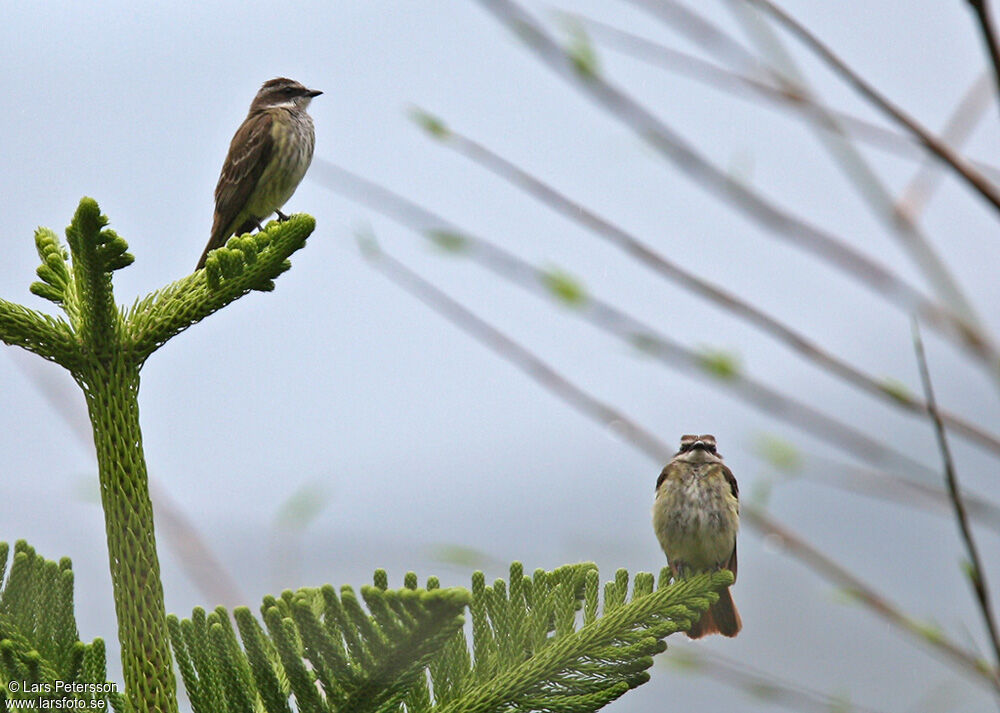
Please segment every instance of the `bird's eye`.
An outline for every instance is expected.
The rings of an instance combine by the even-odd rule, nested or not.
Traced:
[[[681,452],[685,452],[690,450],[691,448],[691,444],[681,444],[679,450]]]
[[[707,445],[707,450],[713,454],[717,452],[717,447],[714,445]]]

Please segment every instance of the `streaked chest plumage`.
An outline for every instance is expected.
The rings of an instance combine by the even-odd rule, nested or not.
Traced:
[[[662,547],[671,562],[679,561],[696,571],[715,569],[726,564],[734,548],[738,524],[738,500],[724,474],[724,466],[716,463],[674,463],[669,466],[671,473],[659,486],[653,510],[653,525]]]
[[[252,214],[265,215],[281,208],[291,196],[304,176],[312,160],[315,141],[314,125],[308,114],[303,111],[292,111],[279,107],[268,110],[275,115],[271,128],[271,138],[273,142],[273,154],[266,168],[257,183],[257,189],[252,196],[250,209]]]

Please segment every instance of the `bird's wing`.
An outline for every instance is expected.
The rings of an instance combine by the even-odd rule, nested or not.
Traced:
[[[726,480],[729,484],[733,495],[738,499],[738,484],[731,470],[727,466],[722,465],[723,474]],[[733,550],[725,567],[731,571],[734,577],[735,584],[737,573],[737,546],[735,540]]]
[[[249,200],[264,169],[270,160],[273,144],[271,133],[273,118],[270,112],[264,112],[247,119],[234,136],[215,191],[216,209],[216,227],[213,231],[213,238],[224,242],[228,235],[218,236],[215,232],[229,229]]]
[[[672,461],[666,465],[661,472],[656,482],[656,487],[655,485],[654,491],[658,491],[659,487],[667,478],[670,470],[673,465]]]
[[[734,497],[739,498],[738,485],[734,476],[730,469],[726,465],[721,465],[724,476],[729,485],[730,485],[731,491]]]
[[[732,572],[733,576],[733,580],[735,584],[737,576],[737,545],[734,539],[734,545],[733,550],[726,565],[724,567]]]

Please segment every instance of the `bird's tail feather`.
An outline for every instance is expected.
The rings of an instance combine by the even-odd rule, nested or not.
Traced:
[[[250,217],[241,224],[226,232],[218,227],[217,223],[213,226],[213,230],[209,241],[200,258],[196,268],[196,272],[204,267],[208,255],[211,251],[223,246],[232,235],[241,235],[251,231],[259,225],[259,220]]]
[[[719,600],[705,611],[700,620],[692,625],[687,633],[690,639],[697,639],[709,634],[718,633],[728,637],[735,637],[741,629],[742,623],[734,602],[729,587],[719,592]]]

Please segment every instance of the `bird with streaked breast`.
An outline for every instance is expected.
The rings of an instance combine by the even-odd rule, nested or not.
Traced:
[[[306,109],[313,98],[323,93],[287,78],[277,78],[265,82],[252,102],[247,116],[233,137],[215,192],[215,214],[210,239],[195,269],[203,268],[210,252],[224,245],[230,236],[261,228],[261,220],[276,212],[281,221],[287,218],[279,211],[295,191],[311,163],[315,141],[314,124]]]
[[[739,524],[738,483],[717,450],[716,437],[706,434],[682,436],[679,450],[658,476],[653,513],[654,530],[675,577],[685,577],[689,574],[729,569],[736,578],[737,570],[736,540]],[[708,634],[719,633],[729,637],[736,636],[743,625],[728,587],[719,592],[719,598],[688,631],[688,637],[696,639]]]

